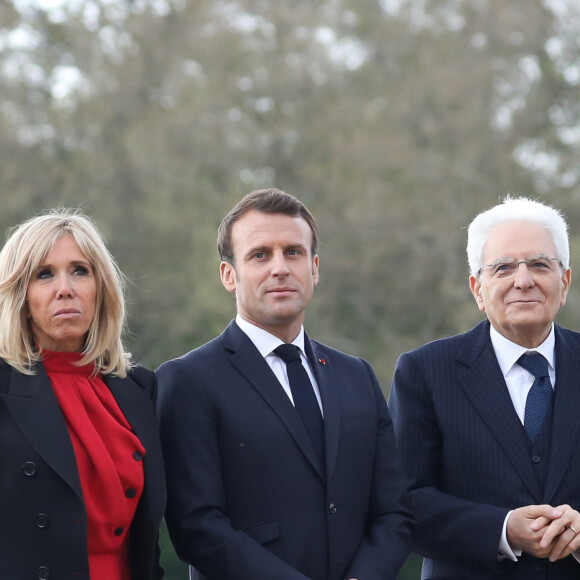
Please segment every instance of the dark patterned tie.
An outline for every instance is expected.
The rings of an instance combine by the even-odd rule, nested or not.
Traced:
[[[320,461],[321,467],[325,464],[324,459],[325,455],[324,446],[324,422],[316,396],[311,382],[301,360],[299,347],[291,344],[282,344],[273,351],[286,363],[288,378],[295,407],[309,435]]]
[[[535,378],[527,397],[525,410],[524,425],[532,442],[534,442],[540,431],[550,408],[553,394],[553,391],[549,376],[547,361],[544,356],[538,353],[533,353],[520,356],[517,363],[532,374]]]

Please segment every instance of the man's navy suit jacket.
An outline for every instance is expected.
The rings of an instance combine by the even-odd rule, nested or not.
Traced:
[[[417,520],[414,549],[425,557],[422,578],[485,580],[503,578],[513,580],[568,580],[580,578],[580,565],[570,556],[553,564],[547,560],[524,556],[516,563],[509,560],[498,561],[498,550],[504,519],[510,509],[533,504],[568,505],[580,510],[580,334],[555,326],[555,353],[556,379],[547,481],[542,489],[534,464],[548,459],[532,454],[525,430],[515,410],[491,343],[489,323],[484,321],[466,334],[436,341],[401,356],[397,363],[388,405],[394,421],[397,443],[407,473],[412,479],[411,501]]]
[[[196,568],[190,570],[192,577],[213,580],[340,580],[353,577],[368,580],[394,580],[410,549],[410,515],[404,506],[405,486],[394,447],[394,435],[386,403],[371,367],[365,362],[306,339],[306,350],[320,390],[324,411],[326,450],[325,470],[319,464],[309,437],[293,406],[270,367],[245,333],[233,321],[221,336],[182,357],[165,363],[158,369],[160,425],[167,473],[169,501],[165,519],[179,558]]]

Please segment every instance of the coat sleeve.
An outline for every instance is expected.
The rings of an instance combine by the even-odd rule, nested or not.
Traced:
[[[442,418],[438,416],[433,397],[437,372],[427,372],[428,365],[420,365],[417,360],[420,355],[415,351],[401,356],[397,362],[389,400],[389,407],[394,424],[397,444],[402,458],[404,469],[410,480],[410,495],[412,509],[417,519],[417,525],[414,537],[414,549],[422,555],[433,559],[457,561],[498,571],[502,568],[498,559],[498,551],[503,523],[509,510],[491,505],[474,502],[441,490],[443,480],[454,475],[447,472],[444,462],[444,447],[455,443],[444,438]]]
[[[225,578],[229,580],[272,580],[308,580],[305,576],[267,550],[257,541],[242,531],[234,529],[227,515],[218,428],[211,400],[204,388],[204,382],[184,361],[176,360],[164,364],[157,371],[159,385],[158,412],[168,488],[167,525],[174,547],[179,557],[210,579]]]
[[[408,500],[405,481],[395,444],[393,426],[386,402],[374,373],[369,364],[363,361],[369,374],[376,398],[378,423],[374,465],[371,487],[367,531],[353,560],[346,577],[364,580],[378,580],[395,579],[411,549],[411,534],[413,523],[413,518],[408,508]]]

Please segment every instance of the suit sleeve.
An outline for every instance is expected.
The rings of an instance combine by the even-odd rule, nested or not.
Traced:
[[[454,476],[445,472],[443,448],[453,442],[445,440],[441,430],[432,394],[435,373],[428,377],[415,358],[419,355],[415,352],[402,355],[397,362],[389,400],[389,407],[394,423],[397,445],[402,458],[404,470],[410,479],[410,495],[412,509],[417,519],[417,526],[414,538],[414,549],[422,555],[433,559],[458,561],[499,571],[498,550],[504,520],[509,510],[490,505],[469,501],[441,490],[443,478]]]
[[[182,361],[169,361],[157,370],[159,385],[158,410],[168,489],[168,500],[166,522],[174,547],[180,559],[194,567],[210,580],[224,579],[233,580],[273,580],[308,580],[305,576],[267,550],[258,542],[242,531],[234,529],[227,515],[221,463],[218,426],[211,400],[204,389],[204,380],[198,377]]]
[[[363,360],[369,374],[376,399],[378,420],[374,467],[372,478],[367,531],[349,569],[346,578],[358,578],[362,580],[376,580],[395,579],[411,549],[411,534],[413,518],[408,508],[408,500],[405,481],[396,448],[393,427],[385,399],[372,368]]]

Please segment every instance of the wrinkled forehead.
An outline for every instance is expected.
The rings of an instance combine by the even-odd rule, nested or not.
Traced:
[[[490,230],[483,251],[484,262],[491,263],[501,260],[518,260],[539,257],[556,257],[556,246],[549,231],[539,224],[521,221],[508,221],[497,225]]]

